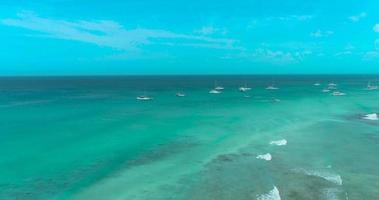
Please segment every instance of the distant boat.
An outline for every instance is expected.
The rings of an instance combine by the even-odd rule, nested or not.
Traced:
[[[214,86],[214,90],[224,90],[224,87],[221,86],[217,84],[217,83],[215,80]]]
[[[336,84],[332,82],[328,84],[328,88],[329,90],[333,90],[337,89],[337,84]]]
[[[372,120],[379,120],[378,115],[377,113],[370,113],[372,114],[367,114],[362,117],[363,119]]]
[[[322,84],[318,83],[315,83],[312,85],[316,86],[320,86]]]
[[[219,90],[213,89],[208,92],[211,94],[219,94],[222,92]]]
[[[370,81],[369,83],[368,81],[367,88],[365,89],[370,90],[377,90],[378,88],[379,87],[375,85],[371,85]]]
[[[251,88],[246,86],[247,85],[240,87],[239,86],[239,91],[243,92],[247,92],[247,91],[251,90]]]
[[[185,97],[187,95],[185,93],[181,92],[177,92],[176,95],[178,97]]]
[[[139,96],[135,99],[142,101],[148,101],[153,99],[153,98],[143,95]]]
[[[214,88],[216,89],[214,90],[224,90],[224,87],[220,86],[218,86]]]
[[[331,90],[336,90],[337,88],[337,84],[333,83],[329,83],[328,85],[328,89]]]
[[[330,92],[330,89],[324,89],[321,91],[325,93]]]
[[[273,86],[275,85],[271,85],[265,88],[267,90],[277,90],[280,88]]]
[[[334,96],[345,96],[346,94],[342,92],[336,91],[331,94]]]

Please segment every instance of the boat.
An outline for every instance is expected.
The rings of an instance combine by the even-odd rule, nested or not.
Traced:
[[[224,90],[224,87],[221,86],[217,84],[217,83],[215,80],[214,86],[214,90],[220,90],[218,91],[223,90]]]
[[[219,94],[222,92],[219,90],[213,89],[208,92],[211,94]]]
[[[252,89],[249,87],[243,86],[245,87],[239,87],[239,91],[244,92],[246,92]]]
[[[142,96],[139,96],[135,99],[142,101],[147,101],[152,100],[152,98],[144,95],[140,95]]]
[[[379,87],[377,86],[371,86],[367,87],[367,90],[377,90]]]
[[[331,94],[334,96],[345,96],[346,94],[342,92],[336,91]]]
[[[185,93],[181,92],[177,92],[176,95],[178,97],[185,97],[187,95]]]
[[[224,90],[224,87],[220,86],[216,86],[215,89],[216,90]]]
[[[362,117],[363,119],[372,120],[379,120],[378,114],[376,113],[370,113],[372,114],[367,114]]]
[[[321,91],[325,93],[330,92],[330,89],[324,89]]]
[[[267,90],[277,90],[280,88],[273,86],[275,85],[271,85],[265,88]]]
[[[312,85],[316,86],[320,86],[322,84],[318,83],[315,83]]]
[[[365,89],[370,90],[377,90],[379,87],[375,85],[371,85],[370,81],[369,83],[368,81],[367,88]]]
[[[332,90],[336,90],[337,88],[337,84],[333,83],[329,83],[327,89]]]

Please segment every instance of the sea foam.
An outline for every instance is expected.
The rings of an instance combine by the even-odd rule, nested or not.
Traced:
[[[338,195],[339,197],[339,194],[341,191],[335,188],[328,188],[324,190],[323,193],[323,199],[328,200],[337,200],[339,199]]]
[[[379,119],[377,114],[375,113],[371,113],[373,114],[367,114],[363,116],[365,117],[361,117],[364,119],[369,120],[378,120]]]
[[[270,143],[271,145],[275,145],[280,146],[287,145],[287,140],[285,139],[281,139],[283,140],[279,140],[271,141]]]
[[[266,153],[266,154],[259,155],[255,158],[260,159],[262,159],[268,161],[269,161],[273,158],[272,157],[270,153]]]
[[[342,179],[340,175],[328,172],[322,171],[310,170],[300,169],[295,171],[301,172],[309,176],[313,176],[322,178],[323,179],[338,185],[342,185]]]
[[[275,185],[274,188],[269,192],[265,194],[259,195],[257,198],[257,200],[281,200],[280,194],[279,191]]]

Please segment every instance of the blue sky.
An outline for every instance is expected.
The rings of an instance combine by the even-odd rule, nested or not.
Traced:
[[[149,0],[130,1],[56,0],[26,1],[2,0],[0,4],[0,75],[66,75],[145,74],[187,74],[304,73],[379,73],[379,1],[374,0],[360,1],[356,0],[332,1],[320,0],[316,1],[298,0],[200,1],[164,0],[157,1]]]

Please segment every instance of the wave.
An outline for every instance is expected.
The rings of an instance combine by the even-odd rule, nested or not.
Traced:
[[[266,154],[259,155],[255,158],[260,159],[262,159],[268,161],[269,161],[273,158],[272,157],[270,153],[266,153]]]
[[[379,120],[377,113],[370,113],[372,114],[368,114],[364,115],[365,116],[361,118],[363,119],[370,120]]]
[[[0,105],[1,108],[6,108],[13,107],[24,106],[33,105],[44,104],[52,102],[52,100],[31,100],[29,101],[24,101],[12,102],[8,104]]]
[[[321,199],[330,200],[341,200],[339,199],[349,200],[348,193],[338,188],[327,188],[323,190],[322,195],[323,198]]]
[[[301,172],[309,176],[313,176],[318,177],[333,183],[338,185],[342,185],[342,179],[340,175],[334,173],[323,171],[310,170],[300,169],[295,171]]]
[[[282,139],[282,140],[271,141],[270,144],[271,145],[275,145],[280,146],[287,145],[287,140],[286,139]]]
[[[265,194],[259,195],[257,198],[257,200],[281,200],[280,194],[279,191],[275,185],[274,188],[269,192]]]

